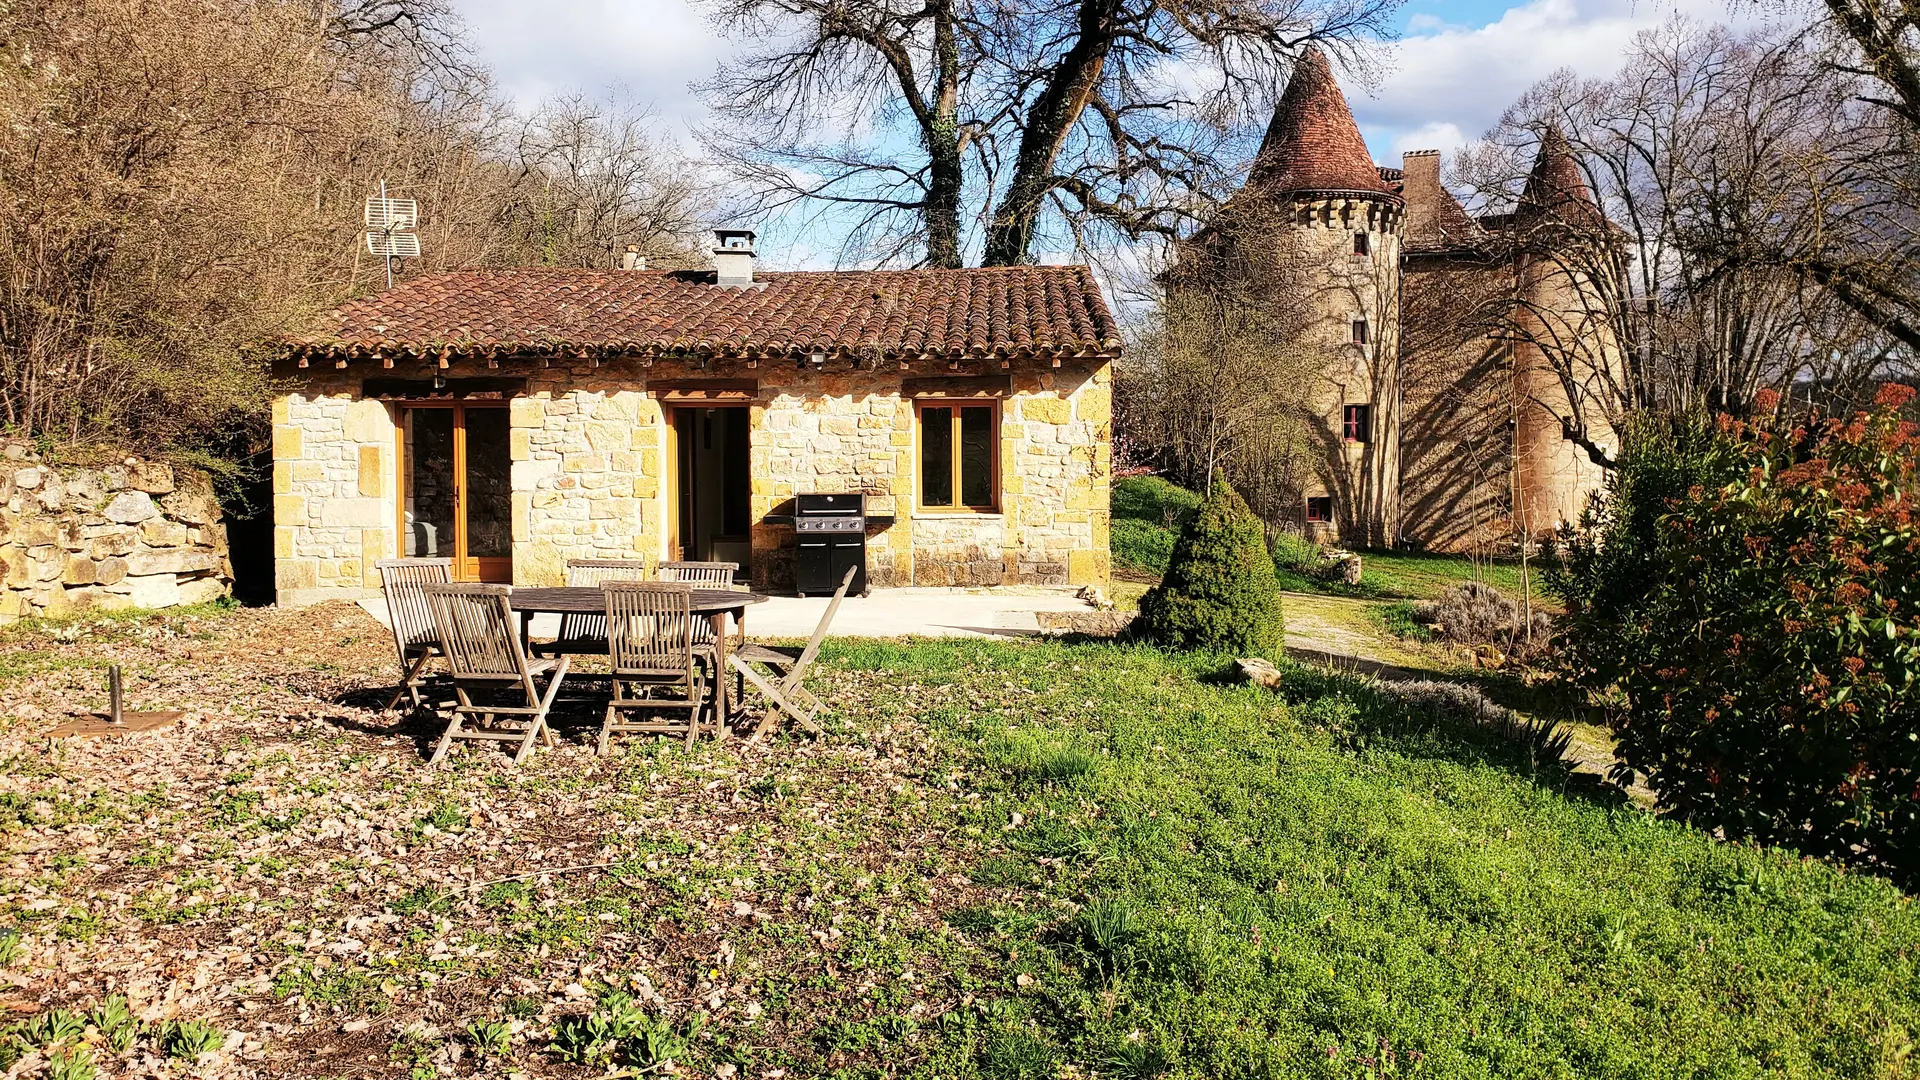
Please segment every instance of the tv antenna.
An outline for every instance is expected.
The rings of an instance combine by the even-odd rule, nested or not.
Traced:
[[[380,196],[367,198],[365,205],[366,244],[370,254],[385,258],[388,288],[392,288],[395,263],[400,258],[418,258],[422,254],[419,236],[414,232],[419,220],[417,200],[412,199],[388,198],[385,180],[380,180]]]

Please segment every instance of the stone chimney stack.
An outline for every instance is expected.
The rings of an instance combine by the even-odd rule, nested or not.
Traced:
[[[1405,230],[1407,235],[1424,239],[1439,233],[1437,194],[1441,191],[1440,168],[1440,153],[1437,149],[1405,152],[1402,157],[1403,184],[1402,189],[1406,209]]]
[[[620,258],[619,266],[622,271],[637,271],[646,269],[646,258],[640,254],[638,246],[634,244],[628,244]]]
[[[716,240],[712,255],[717,277],[716,284],[725,287],[747,287],[754,284],[753,269],[755,259],[754,242],[756,235],[754,231],[746,229],[715,229]]]

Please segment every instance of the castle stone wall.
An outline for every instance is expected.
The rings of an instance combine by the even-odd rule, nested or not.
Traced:
[[[1381,198],[1300,198],[1292,204],[1295,256],[1304,267],[1316,319],[1304,336],[1325,359],[1319,380],[1307,393],[1308,429],[1318,450],[1316,466],[1301,495],[1332,497],[1335,521],[1325,532],[1349,544],[1386,545],[1397,536],[1399,511],[1401,390],[1399,373],[1401,208]],[[1347,441],[1342,427],[1346,405],[1370,406],[1370,433],[1365,442]],[[1366,321],[1369,341],[1363,346],[1352,343],[1353,321]],[[1353,251],[1356,232],[1368,235],[1369,253],[1360,256]]]

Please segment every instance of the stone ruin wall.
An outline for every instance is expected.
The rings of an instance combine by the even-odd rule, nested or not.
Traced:
[[[226,531],[207,475],[132,457],[111,465],[85,467],[45,463],[28,445],[15,442],[0,447],[0,625],[31,617],[59,617],[86,611],[168,607],[207,602],[231,595],[232,580]]]

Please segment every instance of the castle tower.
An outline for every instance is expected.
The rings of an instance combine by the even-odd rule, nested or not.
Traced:
[[[1311,532],[1356,545],[1390,545],[1398,539],[1400,410],[1399,309],[1403,200],[1373,162],[1324,53],[1310,46],[1297,63],[1250,171],[1246,192],[1271,205],[1275,221],[1287,224],[1286,239],[1301,289],[1310,299],[1303,341],[1319,357],[1317,382],[1307,394],[1308,424],[1318,449],[1312,476],[1304,482],[1302,513]]]
[[[1572,149],[1560,131],[1550,127],[1542,134],[1541,145],[1510,226],[1517,241],[1516,277],[1521,305],[1517,312],[1513,360],[1515,526],[1530,536],[1542,536],[1563,522],[1576,521],[1588,500],[1604,484],[1604,470],[1569,433],[1581,428],[1588,439],[1609,452],[1618,445],[1605,408],[1617,383],[1623,359],[1606,299],[1615,265],[1614,232],[1590,190]]]

